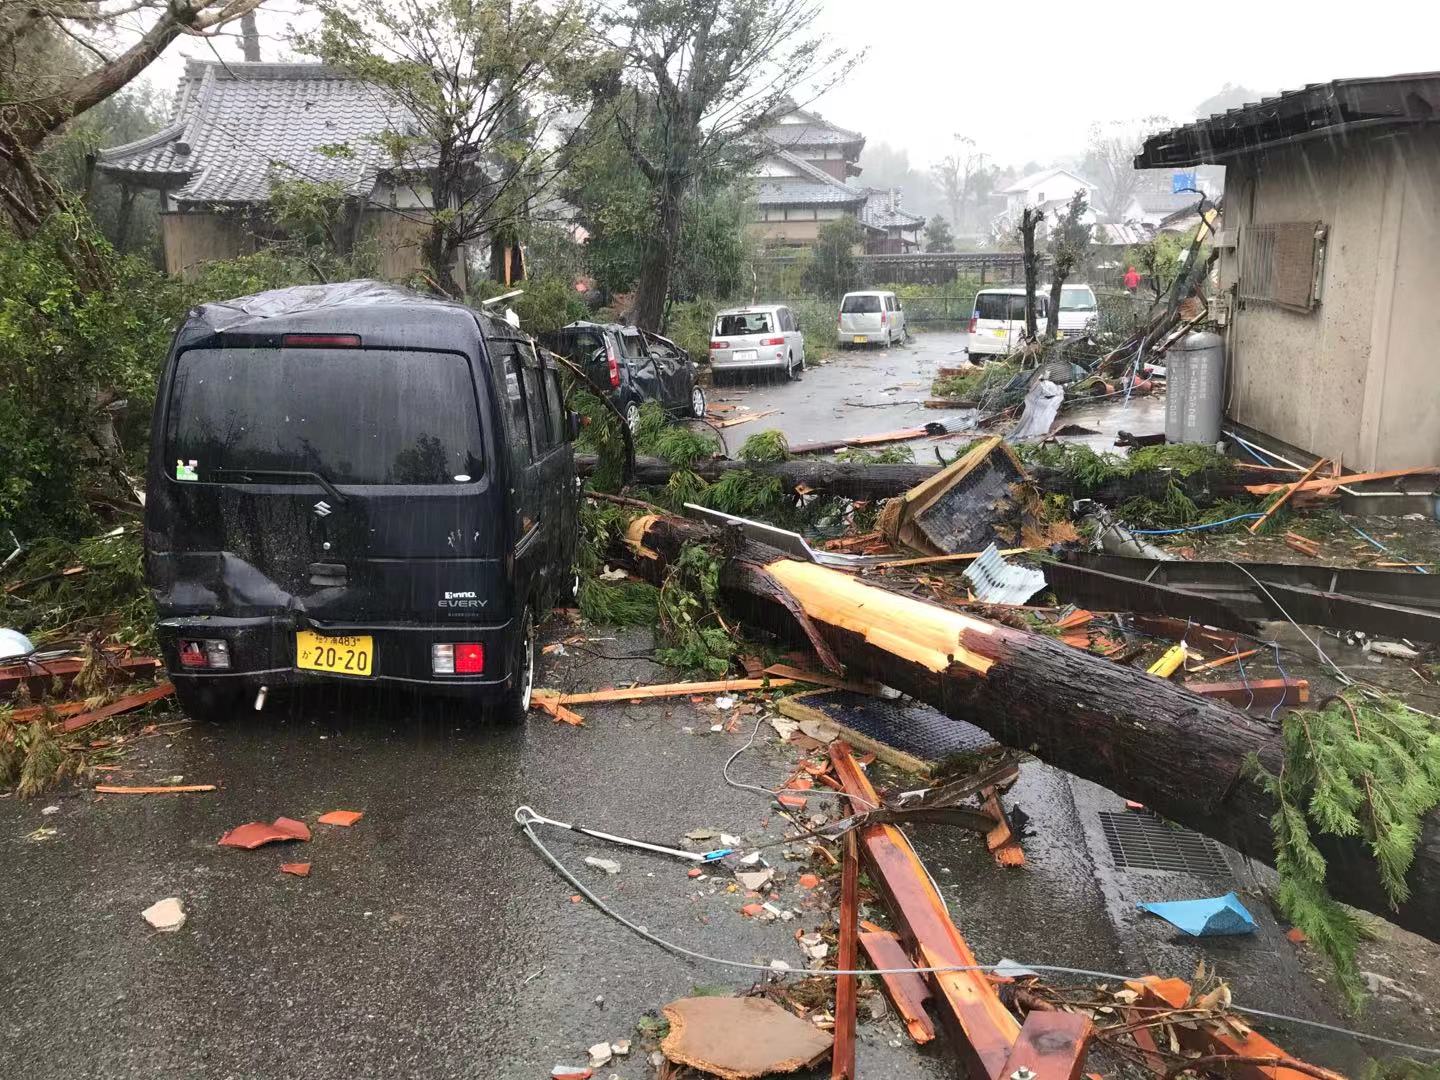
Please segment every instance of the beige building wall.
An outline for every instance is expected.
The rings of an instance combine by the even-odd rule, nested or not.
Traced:
[[[161,227],[166,269],[170,274],[190,279],[195,277],[200,266],[211,261],[230,259],[254,250],[253,244],[241,221],[231,215],[203,212],[166,212],[161,215]]]
[[[1440,463],[1440,410],[1435,409],[1434,344],[1440,333],[1440,133],[1422,128],[1351,136],[1338,145],[1318,140],[1226,163],[1225,233],[1236,239],[1246,225],[1317,220],[1328,228],[1320,301],[1307,314],[1256,301],[1234,301],[1226,346],[1231,366],[1228,416],[1304,450],[1362,470]],[[1225,250],[1220,265],[1222,287],[1235,282],[1237,248]]]

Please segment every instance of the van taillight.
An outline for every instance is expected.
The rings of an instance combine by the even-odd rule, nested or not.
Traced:
[[[607,346],[607,361],[609,378],[612,388],[618,388],[621,384],[618,360],[613,350]]]
[[[717,351],[729,349],[729,344],[727,341],[719,340],[711,340],[709,347],[711,351]]]
[[[763,339],[760,343],[761,346],[783,346],[786,340],[782,337],[771,338]]]
[[[883,326],[887,323],[888,319],[886,312],[883,309],[881,312],[881,318],[880,320]]]
[[[318,334],[293,333],[283,335],[281,339],[281,347],[361,348],[361,337],[356,334]]]
[[[978,322],[978,316],[973,315],[969,322],[968,333],[973,335],[977,332]]]

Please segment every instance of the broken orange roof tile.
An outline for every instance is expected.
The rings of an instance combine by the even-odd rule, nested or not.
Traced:
[[[351,826],[360,820],[363,816],[363,812],[344,810],[335,810],[322,815],[317,819],[319,823],[347,827]]]
[[[250,822],[230,830],[223,835],[218,842],[222,846],[251,850],[272,842],[287,840],[309,841],[311,837],[310,830],[301,822],[280,816],[274,823]]]
[[[741,907],[741,913],[747,917],[757,917],[764,913],[765,910],[762,904],[752,902]]]
[[[312,863],[307,862],[302,863],[285,863],[280,865],[280,872],[299,877],[309,877]]]
[[[703,872],[700,868],[696,867],[688,870],[686,875],[691,878],[696,878],[701,876]]]
[[[300,821],[283,816],[277,818],[273,823],[273,827],[287,838],[303,841],[309,841],[312,837],[309,827]]]
[[[819,877],[812,873],[805,873],[800,875],[798,882],[801,887],[805,889],[813,889],[819,886],[821,882]]]
[[[801,795],[785,792],[777,796],[777,801],[782,805],[794,809],[801,809],[808,805],[805,797]]]

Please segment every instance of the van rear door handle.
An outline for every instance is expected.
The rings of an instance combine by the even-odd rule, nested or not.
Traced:
[[[314,562],[309,565],[309,584],[317,586],[330,587],[345,586],[348,581],[348,570],[346,565],[342,563],[330,563]]]

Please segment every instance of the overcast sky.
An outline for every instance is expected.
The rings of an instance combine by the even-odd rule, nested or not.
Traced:
[[[1361,4],[1315,0],[1301,4],[1268,0],[1212,0],[1208,3],[1082,3],[1077,0],[979,3],[956,0],[822,0],[821,27],[838,46],[869,52],[846,83],[826,93],[814,106],[833,122],[908,151],[913,165],[924,167],[950,152],[953,132],[966,134],[997,164],[1020,164],[1082,153],[1089,124],[1163,114],[1179,121],[1192,120],[1194,107],[1229,82],[1268,93],[1338,78],[1440,69],[1440,5],[1431,0]],[[169,89],[180,71],[179,54],[214,57],[206,42],[182,38],[152,70],[155,80]],[[292,0],[275,0],[277,12],[263,16],[262,31],[280,36],[297,6]],[[227,59],[239,58],[234,39],[222,39],[216,46]],[[282,45],[267,38],[263,54],[272,59]]]

